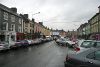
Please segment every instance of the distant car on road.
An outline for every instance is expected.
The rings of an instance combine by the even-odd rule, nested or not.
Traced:
[[[66,57],[66,59],[64,63],[65,67],[100,67],[100,48],[90,48],[90,49],[82,51],[80,51],[74,54],[68,54]]]
[[[59,45],[63,45],[61,46],[66,45],[66,43],[67,39],[63,38],[60,38],[56,40],[56,43]]]
[[[56,43],[63,46],[73,47],[76,43],[65,38],[59,38],[61,39],[57,39]]]

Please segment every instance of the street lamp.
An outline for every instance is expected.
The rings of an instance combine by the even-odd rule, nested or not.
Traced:
[[[32,13],[32,18],[33,20],[33,15],[40,14],[40,12],[38,12],[33,14]]]
[[[39,12],[32,14],[32,16],[38,14],[40,14],[40,12]]]

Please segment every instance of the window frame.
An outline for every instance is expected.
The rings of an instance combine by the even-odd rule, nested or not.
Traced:
[[[20,17],[19,19],[19,23],[20,25],[22,21]]]
[[[13,15],[11,15],[11,21],[14,22],[15,22],[15,16]]]
[[[97,59],[96,57],[96,53],[99,52],[100,52],[100,49],[99,51],[95,51],[95,56],[94,60],[96,60],[100,61],[100,59]]]
[[[93,51],[95,52],[89,53],[86,57],[86,58],[94,60],[96,60],[100,61],[100,59],[96,59],[95,53],[99,51],[100,53],[100,50],[96,51]],[[90,56],[92,53],[93,55],[93,57],[91,59]]]
[[[15,24],[12,24],[11,23],[11,31],[15,31]],[[12,25],[13,25],[13,29],[12,26]]]
[[[7,12],[3,12],[3,14],[4,20],[8,20],[8,13]]]

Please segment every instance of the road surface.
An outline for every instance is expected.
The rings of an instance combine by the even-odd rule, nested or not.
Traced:
[[[26,48],[22,48],[15,50],[11,50],[7,52],[3,53],[0,53],[0,67],[64,67],[64,62],[67,52],[67,48],[65,47],[60,46],[55,43],[55,41],[52,41],[50,42],[38,45],[32,46]]]

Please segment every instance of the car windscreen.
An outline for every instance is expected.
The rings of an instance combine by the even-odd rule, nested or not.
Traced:
[[[66,41],[68,40],[64,38],[62,38],[59,40]]]
[[[91,42],[93,41],[84,41],[81,45],[81,47],[87,48],[92,47],[92,43]]]
[[[96,45],[96,47],[100,47],[100,42],[97,42]]]

